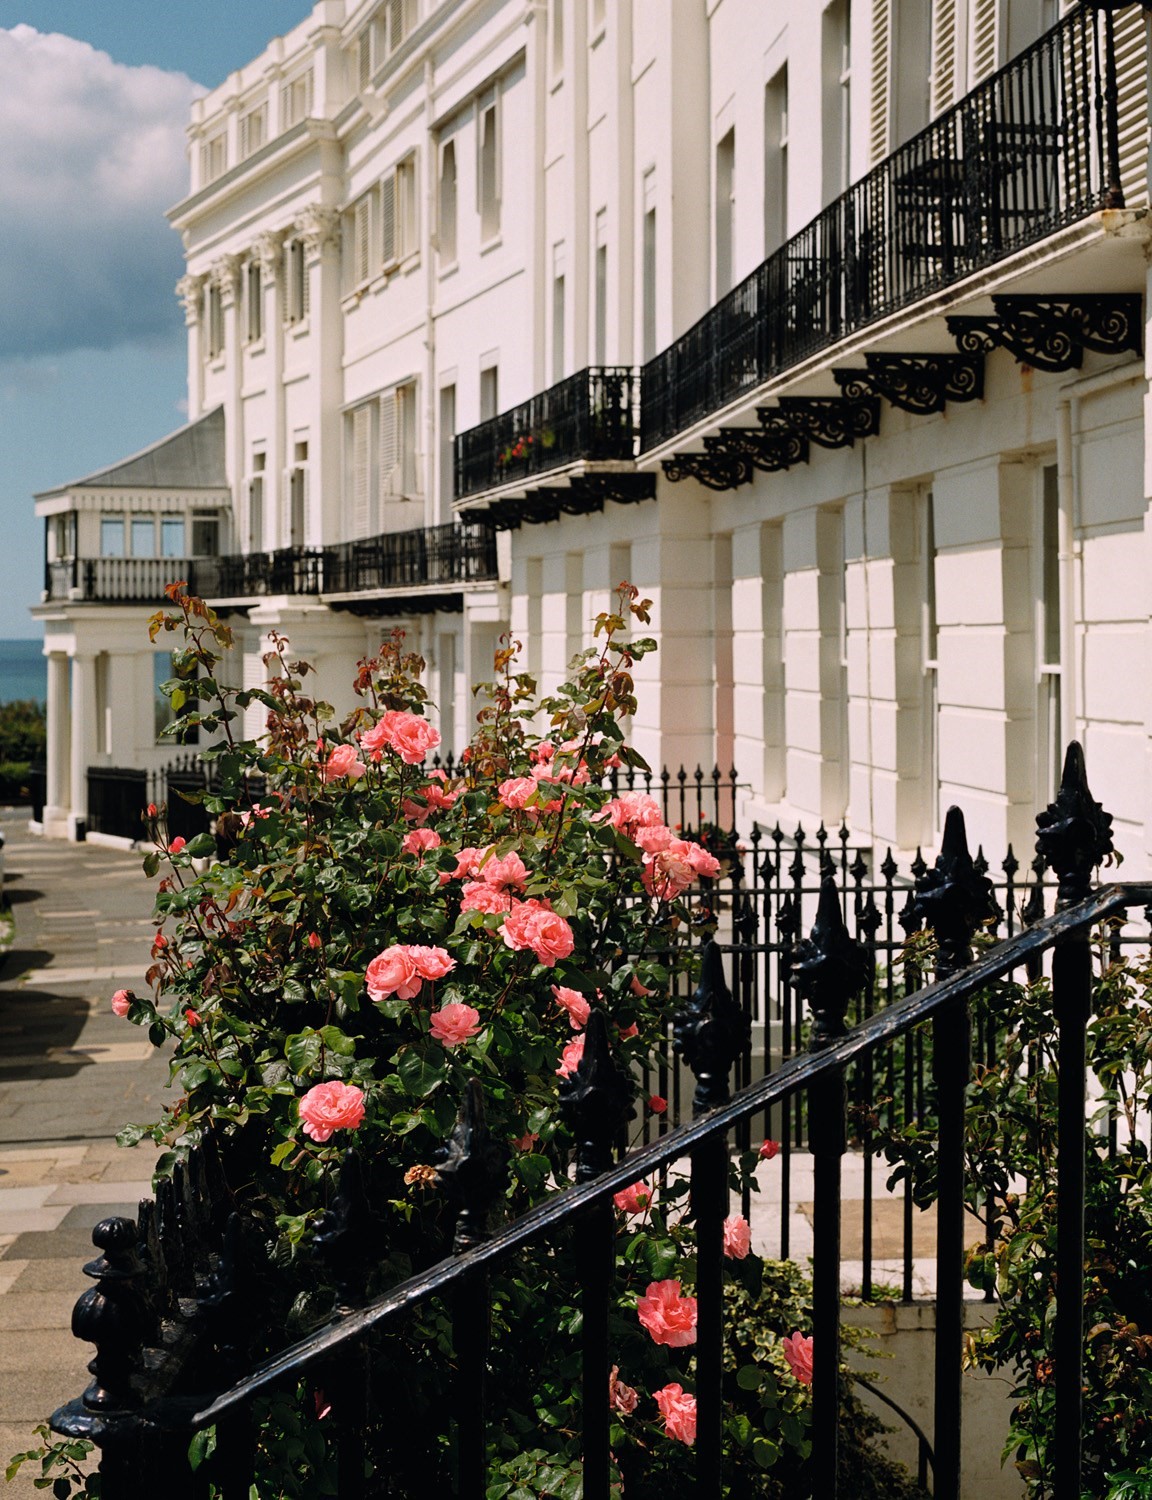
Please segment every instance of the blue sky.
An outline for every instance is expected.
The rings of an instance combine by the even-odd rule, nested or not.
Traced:
[[[42,570],[42,527],[32,513],[31,495],[131,453],[181,424],[186,386],[183,314],[171,289],[183,269],[179,238],[165,223],[163,211],[187,191],[183,130],[194,94],[213,87],[310,12],[310,0],[0,0],[0,252],[0,502],[5,544],[0,550],[0,638],[38,635],[27,607],[38,601]]]

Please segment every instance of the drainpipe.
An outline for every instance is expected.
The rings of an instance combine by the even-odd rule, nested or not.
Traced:
[[[1064,748],[1077,737],[1077,690],[1075,608],[1075,526],[1078,509],[1078,488],[1073,449],[1073,409],[1075,398],[1063,397],[1057,405],[1058,562],[1060,597],[1061,703],[1061,743]]]

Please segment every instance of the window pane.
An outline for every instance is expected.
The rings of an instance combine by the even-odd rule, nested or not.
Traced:
[[[219,546],[219,522],[216,516],[194,516],[192,522],[192,552],[194,556],[214,556],[218,554]]]
[[[101,520],[101,557],[124,557],[124,520],[122,516],[103,516]]]
[[[184,556],[185,548],[185,525],[183,517],[172,517],[162,519],[161,526],[162,548],[162,556],[166,558],[179,558]]]
[[[131,521],[131,549],[133,557],[154,557],[156,540],[154,516],[134,516]]]

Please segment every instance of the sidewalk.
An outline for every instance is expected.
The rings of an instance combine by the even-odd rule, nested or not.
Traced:
[[[116,988],[143,985],[151,937],[152,884],[142,874],[140,856],[93,845],[43,841],[29,833],[26,818],[7,812],[0,820],[7,841],[5,890],[15,924],[12,947],[0,966],[0,1472],[10,1454],[36,1445],[30,1429],[84,1389],[92,1348],[71,1337],[72,1305],[89,1284],[80,1267],[92,1256],[91,1229],[99,1219],[118,1212],[135,1216],[139,1199],[150,1194],[151,1165],[158,1152],[148,1142],[128,1152],[114,1146],[115,1133],[129,1120],[152,1120],[161,1113],[168,1065],[138,1029],[113,1016],[108,1001]],[[43,1494],[31,1485],[38,1470],[27,1466],[16,1483],[0,1487],[0,1500]]]

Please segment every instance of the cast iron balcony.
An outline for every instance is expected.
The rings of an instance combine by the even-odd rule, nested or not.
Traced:
[[[1070,12],[1057,25],[852,186],[641,370],[641,449],[655,448],[786,370],[857,330],[1058,230],[1100,208],[1124,207],[1113,16],[1083,5]]]
[[[627,367],[589,367],[576,373],[520,405],[455,436],[455,499],[461,499],[581,461],[630,461],[635,457],[637,372]]]
[[[497,576],[495,532],[488,522],[469,520],[432,527],[377,535],[369,538],[345,542],[326,549],[324,592],[329,595],[409,589],[458,589],[462,584],[494,580]]]

